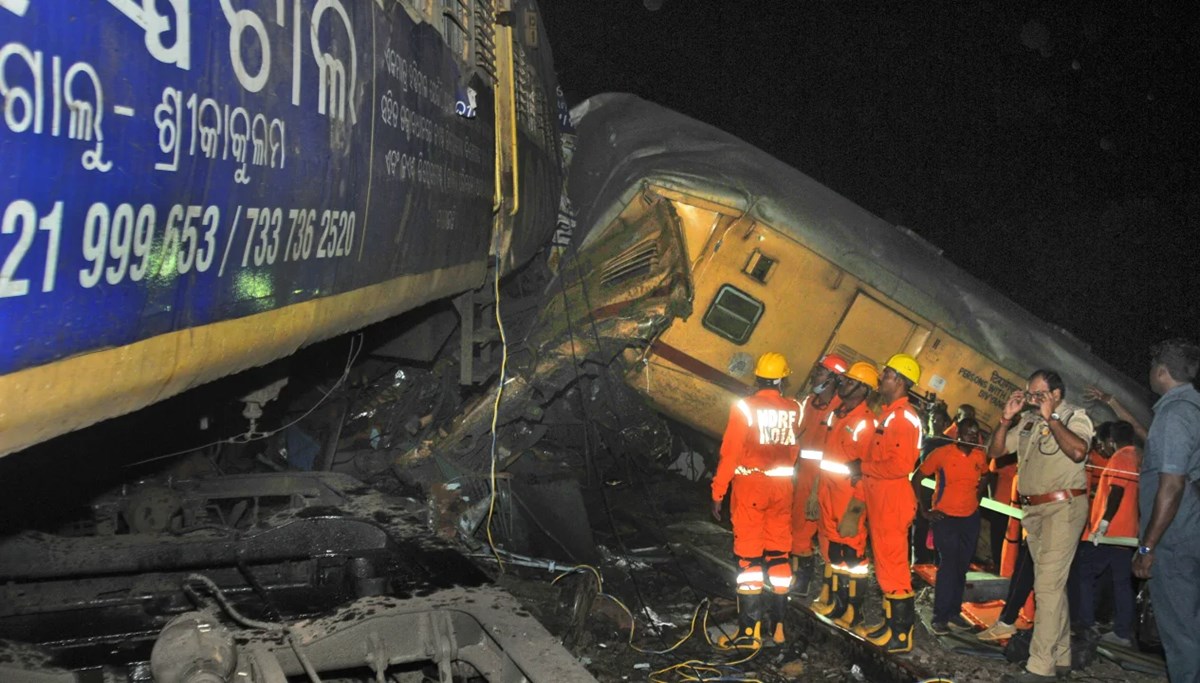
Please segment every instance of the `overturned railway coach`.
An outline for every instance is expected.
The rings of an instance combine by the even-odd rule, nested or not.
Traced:
[[[1032,315],[941,256],[940,251],[906,229],[888,224],[807,176],[729,134],[630,95],[610,94],[591,98],[573,110],[578,139],[568,184],[570,197],[578,211],[577,268],[563,267],[564,295],[546,310],[547,320],[575,317],[572,329],[585,331],[565,346],[578,356],[590,352],[587,329],[621,330],[607,338],[607,356],[620,344],[626,382],[662,413],[715,438],[723,431],[731,398],[752,391],[754,360],[766,351],[783,352],[800,373],[827,351],[878,365],[898,351],[917,357],[923,372],[914,391],[926,397],[933,394],[951,405],[974,404],[983,423],[996,424],[1008,395],[1037,367],[1058,368],[1071,393],[1093,384],[1112,393],[1144,419],[1148,414],[1145,392],[1064,331]]]
[[[481,285],[494,262],[505,273],[530,258],[552,232],[563,177],[552,58],[535,3],[529,0],[167,0],[92,0],[70,3],[10,0],[0,3],[0,373],[0,455],[147,405],[218,377],[285,356],[300,347]]]

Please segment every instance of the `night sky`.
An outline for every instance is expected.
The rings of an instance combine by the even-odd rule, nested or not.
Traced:
[[[594,93],[628,91],[724,129],[778,157],[890,222],[906,225],[943,250],[945,256],[1040,317],[1071,332],[1105,359],[1144,385],[1148,345],[1167,336],[1200,336],[1196,244],[1200,229],[1200,186],[1197,182],[1200,27],[1186,3],[1021,3],[1015,2],[893,3],[642,0],[548,0],[541,5],[563,89],[572,106]]]

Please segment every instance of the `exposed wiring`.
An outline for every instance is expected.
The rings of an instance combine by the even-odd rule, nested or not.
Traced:
[[[243,444],[268,438],[293,426],[306,418],[319,407],[348,379],[352,367],[365,343],[361,332],[351,338],[350,349],[343,373],[315,404],[299,417],[276,429],[256,434],[249,431],[235,436],[217,440],[201,445],[145,459],[124,465],[125,468],[134,467],[225,444]]]
[[[658,650],[643,648],[635,644],[636,622],[632,612],[619,598],[603,591],[603,577],[596,567],[589,565],[579,565],[559,574],[551,581],[552,585],[570,574],[590,572],[597,584],[597,596],[605,598],[619,607],[630,619],[630,627],[627,645],[636,652],[653,655],[664,655],[675,651],[695,635],[698,622],[708,645],[717,651],[734,651],[740,648],[722,646],[712,642],[708,632],[709,602],[707,597],[698,603],[692,614],[688,631],[671,646]],[[760,649],[752,649],[748,655],[740,659],[723,663],[692,659],[677,663],[653,672],[649,676],[650,682],[667,683],[662,677],[673,672],[680,674],[679,681],[737,681],[741,683],[761,683],[759,679],[738,675],[730,675],[729,669],[749,661],[759,654]],[[714,674],[709,677],[705,673]]]
[[[583,298],[584,308],[592,338],[598,350],[602,348],[597,323],[595,318],[585,275],[582,271],[577,248],[572,241],[568,248]],[[565,286],[564,273],[560,273],[558,277],[563,299],[573,362],[576,369],[576,380],[578,381],[578,360],[575,353],[575,334],[571,320],[569,303]],[[655,502],[658,496],[651,493],[644,477],[629,477],[637,480],[647,494],[644,499],[648,501],[653,513],[650,518],[658,528],[661,536],[665,537],[660,522],[663,518]],[[700,599],[700,593],[692,583],[675,550],[668,544],[668,551],[672,558],[678,574],[683,579],[695,599]],[[629,554],[620,535],[616,530],[611,511],[606,490],[601,483],[601,491],[605,509],[613,529],[614,534],[625,555]],[[631,570],[630,574],[638,598],[644,610],[648,609],[635,576]],[[600,377],[610,395],[616,395],[607,372],[601,372]],[[620,432],[626,432],[624,422],[618,412],[616,418]],[[586,420],[588,413],[581,392],[580,399],[581,407]],[[585,425],[585,450],[588,445],[587,430]],[[627,457],[624,461],[628,474],[629,461]]]
[[[502,348],[499,380],[496,391],[491,424],[490,471],[490,495],[486,525],[486,535],[488,543],[496,559],[501,574],[505,573],[505,566],[493,540],[492,523],[497,495],[497,428],[500,402],[504,392],[508,355],[508,348],[506,334],[501,316],[500,301],[500,282],[501,258],[497,252],[495,264],[494,287],[494,313],[499,332]]]
[[[236,610],[228,600],[223,591],[217,584],[207,577],[200,574],[193,573],[186,577],[183,586],[184,591],[199,603],[200,601],[189,583],[199,583],[204,586],[230,618],[244,627],[273,632],[281,632],[285,637],[305,672],[312,683],[321,683],[321,679],[307,656],[300,647],[296,639],[293,628],[289,624],[254,620],[246,617]]]
[[[585,422],[583,432],[585,467],[587,471],[588,480],[598,482],[603,505],[610,528],[622,552],[626,555],[630,554],[618,529],[605,483],[599,475],[593,480],[593,471],[596,467],[591,437],[592,423],[581,387],[578,393],[581,413]],[[580,365],[575,349],[576,339],[572,318],[570,302],[565,285],[565,264],[557,277],[560,285],[571,353],[572,363],[576,385],[581,384]],[[647,603],[643,595],[636,575],[631,569],[628,573],[633,584],[634,592],[643,610],[650,616]],[[578,254],[573,249],[569,252],[576,266],[576,274],[582,283],[583,276],[578,261]],[[585,304],[586,315],[591,319],[594,337],[596,335],[594,318],[590,312],[590,304]],[[598,350],[600,348],[598,335],[596,337]]]
[[[597,581],[597,595],[606,598],[622,609],[630,619],[630,631],[627,645],[639,653],[659,655],[667,654],[678,648],[694,634],[696,624],[703,609],[707,618],[707,599],[701,601],[694,610],[691,620],[689,631],[673,645],[661,650],[646,649],[638,646],[633,642],[636,630],[636,621],[628,607],[617,597],[603,591],[603,579],[598,569],[590,565],[578,565],[578,566],[561,573],[551,581],[552,585],[568,575],[590,571]]]

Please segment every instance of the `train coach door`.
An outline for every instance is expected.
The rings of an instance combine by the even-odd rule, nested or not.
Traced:
[[[843,355],[852,362],[863,360],[881,366],[893,353],[904,352],[916,355],[924,344],[930,333],[929,328],[911,319],[880,301],[860,291],[835,330],[826,349]]]

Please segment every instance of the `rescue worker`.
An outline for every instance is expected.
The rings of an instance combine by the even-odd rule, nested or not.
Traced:
[[[925,418],[924,424],[925,432],[922,440],[921,463],[935,450],[954,441],[945,435],[946,431],[953,425],[944,403],[938,402],[929,411]],[[913,564],[936,564],[937,555],[934,549],[932,530],[927,519],[922,515],[917,515],[914,520],[910,540],[913,550]],[[918,510],[927,510],[931,508],[933,491],[920,486],[917,490]]]
[[[798,449],[796,434],[800,424],[800,406],[798,402],[781,394],[782,381],[791,373],[786,360],[780,353],[764,353],[758,361],[755,372],[758,392],[735,402],[732,407],[720,450],[720,460],[712,484],[711,515],[720,522],[722,502],[732,483],[730,514],[733,530],[733,552],[737,559],[738,631],[734,638],[720,637],[719,646],[757,649],[761,644],[764,615],[773,620],[772,637],[778,643],[784,642],[783,619],[792,576],[788,556],[791,545],[791,509],[793,501],[793,478]],[[764,583],[770,587],[769,614],[764,614]]]
[[[962,600],[965,588],[965,579],[980,531],[979,501],[983,493],[987,463],[985,454],[980,446],[980,430],[974,418],[964,418],[958,422],[958,441],[938,448],[923,460],[911,482],[916,495],[923,488],[922,481],[927,475],[936,477],[932,504],[920,506],[921,516],[931,523],[939,559],[936,578],[933,615],[930,631],[936,635],[947,635],[951,629],[967,631],[974,627],[961,616]]]
[[[1035,624],[1026,669],[1022,674],[1006,678],[1019,683],[1053,682],[1057,675],[1070,673],[1071,649],[1066,586],[1069,570],[1088,512],[1084,463],[1094,430],[1086,411],[1065,401],[1065,386],[1059,373],[1041,368],[1030,375],[1025,390],[1014,391],[1004,406],[1002,418],[989,442],[988,457],[994,459],[1014,451],[1018,454],[1018,491],[1023,513],[1022,523],[1034,564]]]
[[[814,611],[844,628],[851,628],[861,621],[864,580],[867,574],[866,555],[866,505],[860,482],[850,480],[849,463],[865,457],[877,422],[866,401],[871,392],[879,388],[878,373],[870,363],[860,362],[850,366],[842,378],[838,394],[841,403],[826,418],[826,431],[818,490],[820,532],[826,541],[825,573],[821,594],[813,606]]]
[[[792,538],[791,557],[793,577],[792,593],[801,596],[807,596],[815,566],[813,538],[818,532],[819,507],[816,486],[826,430],[824,421],[837,404],[837,391],[841,375],[848,369],[848,362],[838,354],[827,354],[821,358],[814,368],[810,378],[811,391],[801,403],[802,417],[798,436],[801,457],[797,460],[792,514]]]
[[[915,618],[909,548],[909,531],[916,512],[916,500],[909,478],[915,468],[921,448],[922,432],[921,421],[908,399],[908,392],[920,380],[921,369],[912,355],[894,354],[887,362],[880,377],[879,391],[884,405],[867,458],[850,465],[854,476],[861,476],[867,507],[868,529],[877,580],[883,595],[882,621],[858,626],[856,633],[889,652],[903,653],[912,650],[912,635]]]
[[[1085,630],[1094,627],[1097,583],[1106,569],[1110,569],[1113,592],[1113,630],[1101,637],[1099,642],[1131,648],[1135,604],[1132,586],[1132,562],[1135,548],[1099,543],[1106,537],[1136,538],[1138,533],[1138,474],[1141,464],[1141,454],[1135,443],[1135,429],[1129,422],[1119,421],[1108,424],[1098,448],[1108,461],[1100,474],[1095,497],[1092,501],[1089,519],[1075,562],[1078,572],[1078,621]]]

